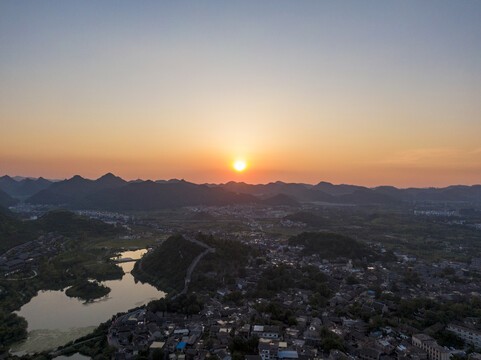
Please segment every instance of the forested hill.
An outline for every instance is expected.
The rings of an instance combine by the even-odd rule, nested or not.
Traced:
[[[187,270],[197,256],[206,250],[207,248],[187,240],[181,234],[170,237],[157,248],[143,257],[141,261],[137,262],[132,273],[139,280],[148,282],[166,292],[177,292],[183,289]],[[237,241],[225,239],[218,239],[210,235],[198,234],[197,239],[208,246],[215,249],[215,253],[207,253],[199,262],[192,273],[191,288],[197,290],[217,290],[221,284],[234,278],[248,265],[249,259],[257,255],[258,251]]]
[[[139,280],[150,283],[165,292],[178,291],[183,290],[186,273],[188,268],[195,258],[205,250],[205,248],[189,241],[180,235],[175,235],[170,237],[154,250],[143,257],[142,260],[136,263],[132,273]]]
[[[249,265],[249,261],[260,255],[260,251],[250,246],[244,244],[238,241],[227,239],[220,239],[211,235],[202,234],[198,234],[197,239],[211,247],[216,249],[215,253],[209,253],[199,263],[192,277],[192,289],[197,291],[204,290],[215,291],[224,285],[234,283],[235,278],[240,276],[245,272],[245,268]]]

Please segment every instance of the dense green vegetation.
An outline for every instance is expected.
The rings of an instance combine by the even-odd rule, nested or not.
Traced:
[[[205,250],[205,248],[189,241],[180,235],[176,235],[170,237],[154,250],[150,253],[144,256],[143,259],[135,264],[132,274],[138,279],[152,284],[165,292],[180,291],[184,286],[184,282],[187,270],[194,259]]]
[[[7,250],[13,247],[35,238],[36,238],[36,233],[33,226],[32,226],[31,222],[24,222],[6,214],[0,211],[0,254]]]
[[[323,232],[304,232],[289,239],[289,245],[294,246],[300,245],[304,247],[303,253],[310,255],[313,254],[319,254],[322,258],[331,259],[335,259],[339,257],[345,257],[360,260],[364,257],[372,257],[376,254],[367,246],[349,237],[335,233]]]
[[[234,336],[231,340],[229,344],[229,349],[232,355],[232,360],[241,360],[245,359],[245,355],[258,355],[258,350],[259,340],[257,336],[253,336],[248,339],[247,340],[240,336]]]
[[[192,315],[197,314],[201,311],[203,307],[203,303],[197,296],[193,294],[189,295],[182,294],[174,299],[172,298],[164,298],[157,300],[151,301],[147,306],[150,311],[155,312],[164,312],[179,313],[188,315]]]
[[[344,341],[341,337],[334,333],[330,331],[327,327],[323,327],[320,332],[321,338],[321,348],[322,348],[324,352],[329,352],[334,349],[344,351],[345,349]]]
[[[481,301],[479,297],[475,296],[463,301],[440,303],[429,299],[421,298],[405,300],[400,300],[396,315],[408,322],[413,326],[417,328],[425,328],[439,322],[446,324],[454,320],[461,320],[466,317],[476,317],[481,318]],[[423,313],[424,322],[419,322],[414,315],[420,311]]]
[[[408,285],[414,286],[420,283],[420,279],[418,273],[417,273],[414,271],[406,271],[404,274],[404,282]]]
[[[77,238],[97,237],[104,236],[106,237],[120,234],[121,230],[111,225],[105,223],[99,220],[86,218],[67,211],[60,210],[56,210],[47,213],[36,221],[23,221],[16,218],[0,212],[0,253],[28,241],[33,240],[46,233],[55,232],[68,237]]]
[[[249,246],[234,240],[214,238],[212,235],[198,234],[197,239],[215,249],[215,253],[210,253],[203,257],[193,272],[191,285],[193,290],[203,290],[216,291],[222,284],[233,284],[236,277],[242,276],[245,268],[248,264],[250,259],[258,255],[259,251]]]
[[[186,273],[188,268],[196,257],[207,249],[187,240],[180,235],[176,235],[169,238],[160,246],[149,254],[136,264],[132,273],[139,280],[148,282],[162,290],[169,292],[183,290]],[[197,239],[210,247],[215,248],[215,252],[206,254],[197,265],[193,272],[190,286],[190,290],[207,290],[214,291],[218,289],[219,285],[233,283],[235,277],[241,275],[250,258],[257,255],[258,251],[237,241],[222,239],[217,239],[210,235],[198,234]]]
[[[297,324],[296,316],[291,308],[286,309],[276,302],[271,302],[265,303],[256,304],[255,308],[259,313],[264,314],[268,314],[272,323],[282,326],[287,325],[292,326]]]
[[[252,295],[256,297],[267,298],[271,298],[280,292],[293,288],[306,289],[314,292],[312,300],[313,304],[317,306],[325,306],[325,304],[332,293],[328,286],[328,277],[317,268],[313,266],[308,266],[299,268],[295,268],[284,265],[272,267],[267,269],[262,273],[257,285],[257,289]]]
[[[80,245],[74,244],[69,250],[59,255],[52,261],[48,264],[44,264],[46,271],[54,277],[61,277],[65,275],[69,278],[78,279],[87,279],[91,278],[100,281],[121,279],[124,273],[122,269],[114,263],[109,260],[111,254],[107,251],[94,248],[87,250],[83,249],[79,251]]]
[[[27,322],[22,318],[13,313],[7,313],[0,309],[0,354],[8,349],[9,345],[22,339],[26,338],[27,334]]]
[[[90,301],[99,298],[103,297],[110,292],[110,288],[106,287],[107,286],[102,285],[95,281],[82,280],[66,290],[65,294],[70,297],[76,297],[86,301]]]

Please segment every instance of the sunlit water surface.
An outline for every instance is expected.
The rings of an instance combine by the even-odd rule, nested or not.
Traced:
[[[61,291],[40,291],[30,302],[26,304],[16,313],[26,319],[28,323],[28,339],[12,347],[11,352],[16,355],[20,355],[52,349],[65,344],[89,333],[101,323],[106,321],[113,315],[147,303],[152,300],[164,297],[165,293],[158,290],[149,284],[135,283],[134,278],[130,273],[135,262],[119,263],[125,273],[122,279],[102,282],[103,285],[108,286],[111,290],[109,294],[103,298],[87,303],[81,300],[65,296],[65,289]],[[120,258],[126,258],[139,259],[148,250],[127,251],[120,254]]]

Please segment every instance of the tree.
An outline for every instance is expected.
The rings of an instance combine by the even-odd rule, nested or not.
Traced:
[[[321,343],[321,347],[323,351],[328,352],[333,349],[335,349],[343,351],[345,350],[344,340],[336,334],[332,332],[326,327],[325,326],[321,328],[320,333],[322,339]]]
[[[154,349],[151,354],[152,360],[163,360],[164,356],[165,355],[163,350],[161,349]]]

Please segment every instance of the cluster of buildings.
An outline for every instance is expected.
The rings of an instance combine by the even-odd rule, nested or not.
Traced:
[[[242,276],[227,284],[221,285],[215,294],[201,291],[196,294],[205,304],[199,314],[186,316],[178,313],[155,312],[142,308],[116,318],[109,329],[108,342],[116,348],[115,360],[132,359],[143,353],[161,350],[166,360],[202,360],[213,356],[221,360],[231,360],[234,355],[231,351],[234,339],[247,343],[257,338],[256,347],[245,354],[245,360],[310,359],[413,360],[447,360],[454,355],[466,356],[462,350],[441,346],[433,337],[436,332],[447,331],[455,335],[477,351],[481,351],[481,322],[471,319],[445,324],[440,321],[426,329],[412,326],[396,316],[400,306],[393,297],[405,299],[425,298],[440,302],[462,300],[469,296],[481,296],[481,258],[473,258],[470,263],[451,261],[432,263],[401,253],[395,253],[394,259],[387,261],[364,259],[352,260],[344,257],[328,260],[316,254],[306,255],[301,247],[289,246],[287,242],[268,235],[262,230],[267,225],[261,220],[276,217],[285,228],[305,227],[303,224],[284,219],[286,211],[246,206],[191,208],[192,212],[203,211],[217,217],[241,215],[250,229],[249,234],[229,233],[223,234],[260,250],[263,255],[245,266]],[[327,276],[326,284],[331,294],[324,305],[316,308],[311,301],[317,289],[296,287],[281,291],[269,298],[253,297],[263,271],[280,265],[295,268],[314,267]],[[26,268],[41,256],[58,251],[64,240],[53,233],[13,249],[0,258],[0,269],[6,273]],[[160,228],[146,220],[124,218],[118,214],[89,212],[81,214],[109,221],[140,223],[145,220],[158,231],[173,232],[173,227]],[[271,302],[276,303],[283,312],[291,311],[293,321],[281,321],[263,310]],[[416,309],[413,316],[419,323],[423,323],[426,309]],[[388,251],[379,243],[370,243],[371,248],[380,255]],[[468,356],[475,360],[481,360],[481,356],[475,352]],[[235,302],[230,295],[235,292],[241,295]],[[381,319],[382,325],[376,325],[372,319]],[[439,215],[428,213],[418,213],[415,215]]]
[[[399,296],[405,299],[427,297],[437,301],[455,300],[470,294],[479,294],[480,284],[478,278],[472,278],[474,270],[466,263],[446,262],[432,265],[412,258],[405,259],[401,256],[389,264],[378,261],[360,266],[345,258],[330,260],[323,259],[316,255],[305,256],[300,249],[264,237],[255,239],[251,238],[242,240],[265,250],[260,262],[253,261],[247,265],[243,276],[231,284],[219,288],[216,294],[200,292],[196,295],[203,299],[204,307],[200,314],[187,317],[181,314],[152,313],[144,309],[122,316],[115,321],[109,332],[109,342],[118,349],[116,357],[120,359],[132,359],[141,351],[161,349],[167,360],[202,359],[213,356],[223,360],[231,360],[233,355],[229,346],[235,338],[247,341],[254,338],[259,339],[255,352],[245,356],[246,360],[306,359],[417,360],[447,360],[454,354],[463,355],[463,351],[441,346],[429,335],[438,330],[450,331],[477,349],[481,349],[481,323],[467,319],[466,323],[444,325],[440,323],[434,325],[424,333],[395,317],[399,305],[388,296],[379,296],[379,291],[384,295]],[[263,270],[276,265],[293,266],[315,266],[328,276],[327,285],[333,294],[321,311],[313,309],[310,301],[315,289],[295,288],[279,292],[271,298],[253,298],[248,296],[256,287]],[[272,314],[262,312],[263,306],[275,302],[284,311],[291,310],[296,320],[289,323],[272,319]],[[343,344],[342,348],[326,350],[324,346],[326,331]],[[420,284],[406,284],[402,275],[408,271],[419,273]],[[389,319],[390,325],[376,326],[372,324],[372,318]],[[451,280],[445,277],[447,273],[464,277],[466,281]],[[424,310],[419,308],[414,315],[419,321],[423,320]],[[234,292],[241,293],[242,297],[238,302],[228,296]],[[469,355],[475,360],[477,353]],[[472,263],[479,264],[476,258]]]
[[[259,322],[268,322],[269,318],[267,314],[259,313],[253,301],[247,301],[240,306],[226,305],[221,299],[211,298],[205,305],[200,314],[191,316],[159,312],[154,313],[146,309],[137,310],[119,317],[113,322],[108,335],[109,343],[118,349],[114,359],[132,359],[142,352],[161,349],[165,359],[175,360],[196,359],[201,360],[214,356],[222,360],[231,360],[233,355],[229,346],[235,338],[246,342],[255,337],[259,341],[253,353],[245,355],[245,360],[311,359],[409,360],[447,360],[453,355],[464,353],[461,351],[441,346],[430,336],[406,325],[395,327],[385,327],[377,331],[369,330],[369,324],[348,314],[337,316],[328,305],[325,312],[317,316],[307,315],[309,311],[298,311],[295,324],[266,325]],[[454,332],[458,331],[467,343],[479,341],[481,337],[481,331],[462,325],[450,324],[447,329]],[[321,348],[324,340],[323,329],[343,340],[343,349],[332,349],[326,352]],[[471,357],[477,360],[478,353],[472,353]],[[381,314],[381,310],[372,314]]]
[[[58,253],[62,249],[65,240],[63,236],[54,232],[53,232],[40,236],[38,239],[27,242],[10,249],[0,257],[0,273],[4,276],[8,276],[17,272],[31,270],[36,267],[36,266],[42,257]]]
[[[94,210],[76,210],[75,213],[79,215],[95,219],[101,220],[107,223],[114,224],[118,223],[122,224],[126,223],[133,218],[130,216],[119,213],[106,211]]]
[[[146,309],[139,309],[116,318],[109,329],[108,338],[109,344],[117,348],[116,359],[133,359],[141,352],[150,350],[161,349],[164,353],[171,354],[177,354],[176,359],[185,359],[185,355],[192,355],[197,354],[200,349],[199,342],[204,331],[204,328],[198,316],[187,320],[182,314],[162,313],[154,313]]]

